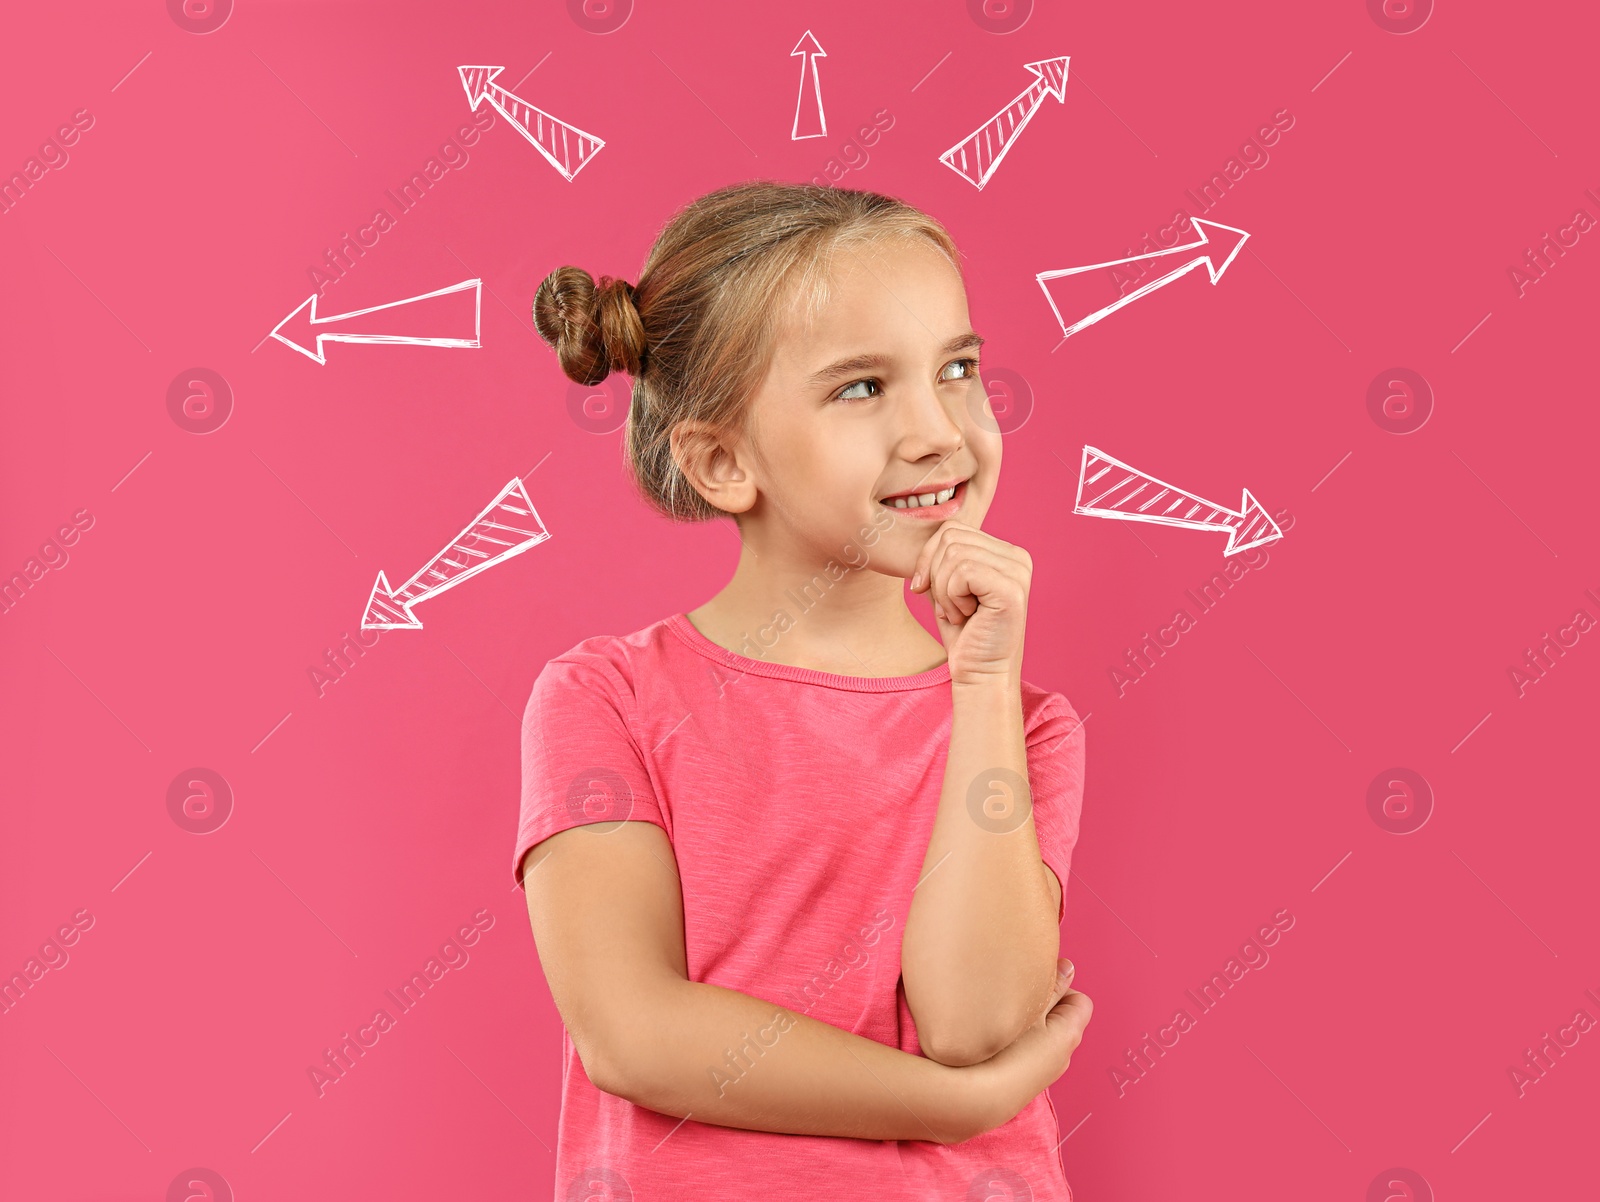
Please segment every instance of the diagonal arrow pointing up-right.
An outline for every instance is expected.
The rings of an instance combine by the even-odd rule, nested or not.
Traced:
[[[1204,264],[1208,270],[1211,283],[1215,286],[1250,236],[1246,231],[1197,218],[1190,218],[1198,236],[1195,240],[1160,251],[1102,263],[1038,273],[1036,277],[1068,338],[1147,294],[1173,282]],[[1148,263],[1156,269],[1164,268],[1148,283],[1120,297],[1112,274],[1115,268],[1134,263]]]

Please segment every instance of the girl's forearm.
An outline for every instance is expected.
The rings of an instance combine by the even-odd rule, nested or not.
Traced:
[[[747,995],[716,986],[664,976],[626,1007],[583,1062],[597,1087],[657,1112],[723,1126],[782,1133],[887,1140],[961,1141],[1011,1118],[1027,1099],[997,1069],[986,1066],[958,1069],[898,1050]]]
[[[992,682],[953,685],[953,721],[941,795],[919,884],[915,889],[902,940],[902,971],[907,997],[925,1053],[950,1065],[973,1064],[1004,1048],[1045,1010],[1054,980],[1059,942],[1057,911],[1040,854],[1031,810],[1020,678],[996,677]]]

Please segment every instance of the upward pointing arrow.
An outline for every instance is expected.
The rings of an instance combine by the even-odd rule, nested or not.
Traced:
[[[792,140],[800,140],[827,135],[826,122],[821,93],[817,58],[826,57],[826,53],[808,29],[802,36],[790,56],[803,55],[800,87],[791,136]],[[808,92],[806,85],[808,77],[811,83],[810,98],[814,103],[807,104]]]
[[[1241,511],[1233,511],[1168,484],[1090,446],[1084,446],[1075,513],[1106,518],[1146,522],[1199,530],[1228,530],[1229,538],[1223,554],[1229,556],[1282,538],[1282,531],[1246,488],[1243,492]]]
[[[570,182],[594,154],[606,144],[603,140],[553,117],[493,82],[504,66],[459,66],[458,71],[471,108],[476,111],[485,100],[500,113]]]
[[[550,538],[518,477],[512,479],[492,502],[452,542],[398,589],[391,588],[384,572],[380,570],[361,623],[362,629],[420,629],[422,624],[411,611],[414,606]]]
[[[1037,278],[1067,337],[1072,335],[1147,294],[1174,281],[1204,264],[1215,286],[1250,235],[1241,229],[1190,217],[1198,235],[1196,240],[1164,250],[1098,264],[1038,273]],[[1103,270],[1110,272],[1121,265],[1147,261],[1170,269],[1137,289],[1106,304],[1100,303],[1115,290],[1114,280],[1108,276],[1090,277],[1086,274]]]
[[[977,130],[940,156],[940,160],[981,190],[1048,94],[1063,102],[1070,56],[1032,62],[1024,66],[1036,76],[1035,81]]]

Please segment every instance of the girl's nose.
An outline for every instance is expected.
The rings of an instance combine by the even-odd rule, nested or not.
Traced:
[[[917,460],[931,454],[942,458],[951,454],[962,445],[964,438],[963,430],[937,392],[932,387],[924,387],[907,396],[902,410],[901,455],[908,460]]]

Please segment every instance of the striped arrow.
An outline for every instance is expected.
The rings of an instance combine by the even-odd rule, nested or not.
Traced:
[[[1205,264],[1212,284],[1216,284],[1250,235],[1241,229],[1190,217],[1198,235],[1194,241],[1159,251],[1098,264],[1038,273],[1036,277],[1067,337],[1072,335],[1147,294],[1174,281]],[[1115,268],[1145,261],[1157,266],[1177,264],[1148,283],[1106,304],[1099,303],[1115,290]],[[1112,276],[1092,278],[1084,274],[1106,269]],[[1090,309],[1086,317],[1076,315]]]
[[[1240,511],[1229,510],[1157,479],[1090,446],[1084,446],[1075,513],[1099,517],[1147,522],[1198,530],[1226,530],[1230,536],[1223,555],[1230,556],[1253,547],[1277,541],[1283,537],[1281,529],[1245,488]]]
[[[326,365],[324,343],[331,342],[378,344],[402,344],[467,348],[480,348],[481,310],[481,280],[473,279],[417,296],[349,312],[319,317],[317,310],[318,296],[314,294],[278,323],[269,336],[320,364]],[[372,332],[338,331],[338,325],[371,314],[415,305],[420,307],[410,312],[392,313],[379,321],[358,324],[387,326],[392,331],[411,321],[435,316],[425,312],[419,303],[468,290],[473,290],[473,334],[471,338]],[[464,311],[456,315],[464,325]],[[335,330],[321,330],[326,326],[334,326]]]
[[[512,479],[494,500],[451,543],[399,589],[391,589],[384,572],[380,570],[361,623],[362,629],[420,629],[422,624],[411,611],[414,606],[437,595],[483,571],[550,538],[518,477]]]
[[[800,140],[827,135],[826,122],[821,93],[817,58],[826,57],[826,53],[808,28],[789,56],[804,55],[791,140]],[[815,105],[807,105],[807,79],[811,82],[811,94]]]
[[[503,116],[570,182],[595,153],[606,144],[602,139],[550,116],[492,81],[504,68],[500,66],[460,66],[458,70],[471,107],[475,112],[485,100]]]
[[[992,118],[966,138],[940,156],[940,160],[981,190],[1048,94],[1063,102],[1069,57],[1060,57],[1024,64],[1038,78]]]

